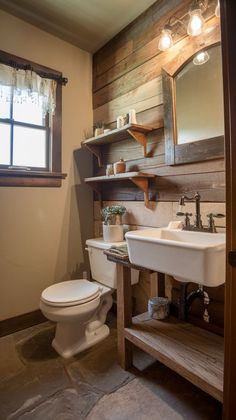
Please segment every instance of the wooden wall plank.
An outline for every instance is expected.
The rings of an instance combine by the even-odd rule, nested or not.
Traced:
[[[153,127],[154,129],[163,128],[164,124],[163,111],[163,105],[159,105],[152,108],[150,108],[136,114],[137,122],[138,124]],[[113,129],[117,128],[116,122],[114,122],[107,124],[105,122],[105,127],[108,128]],[[164,135],[163,133],[163,137],[164,139]],[[94,112],[96,111],[95,109]]]
[[[94,121],[102,120],[110,129],[116,128],[116,117],[132,108],[136,109],[138,123],[152,126],[157,129],[148,138],[148,158],[143,158],[141,147],[131,139],[101,147],[104,165],[115,162],[121,157],[126,159],[126,171],[141,170],[156,174],[157,178],[151,182],[149,209],[143,205],[143,194],[130,182],[105,183],[102,187],[103,206],[118,203],[125,205],[128,211],[123,220],[128,228],[166,226],[170,220],[177,220],[176,213],[178,209],[178,199],[184,193],[200,192],[202,199],[201,211],[204,224],[208,223],[206,215],[211,211],[225,213],[225,163],[223,158],[200,162],[170,166],[165,165],[165,142],[163,124],[163,105],[161,75],[162,68],[172,75],[186,59],[204,47],[220,41],[219,20],[214,16],[215,0],[209,0],[209,7],[207,14],[206,32],[201,36],[189,38],[183,32],[175,36],[175,44],[170,51],[162,53],[158,50],[158,41],[162,28],[169,18],[174,15],[180,17],[188,10],[192,0],[159,0],[93,56],[93,95]],[[216,332],[222,331],[224,298],[222,288],[210,291],[212,300],[211,307],[211,323],[207,326],[202,320],[202,306],[194,305],[191,315],[191,322],[198,322],[200,326],[209,328]],[[136,302],[136,313],[145,311],[150,290],[150,281],[142,274],[138,285],[132,289]],[[101,236],[100,204],[95,200],[95,234]],[[170,276],[166,276],[167,295],[171,298],[171,291],[178,290],[177,285],[172,290],[172,286],[175,282]],[[105,166],[99,169],[95,161],[93,174],[100,175],[105,174]],[[194,203],[187,203],[186,211],[195,212]],[[225,225],[225,219],[221,219],[219,224],[222,229]]]
[[[126,114],[130,109],[134,108],[136,111],[136,113],[161,105],[163,103],[162,88],[162,77],[160,76],[146,83],[131,91],[124,95],[118,97],[113,100],[108,102],[94,110],[94,121],[102,121],[106,124],[116,121],[118,115]]]
[[[96,76],[97,77],[107,71],[111,68],[118,63],[123,60],[133,52],[133,40],[131,39],[129,40],[125,40],[123,44],[123,45],[120,46],[116,45],[114,54],[111,54],[111,52],[107,44],[93,56],[93,79],[96,80]]]
[[[207,174],[211,172],[225,172],[225,163],[224,159],[218,159],[209,161],[178,165],[170,166],[164,164],[160,165],[158,161],[158,154],[157,156],[146,158],[141,157],[140,159],[126,161],[126,171],[133,171],[135,167],[146,172],[154,173],[154,169],[156,175],[164,177],[169,176],[177,176],[202,173],[203,174]],[[105,168],[100,168],[95,171],[96,175],[105,175]],[[115,161],[111,150],[111,155],[110,160],[106,163],[111,163]],[[163,142],[161,135],[157,141]]]
[[[160,33],[160,21],[163,17],[163,24],[166,21],[168,14],[172,14],[173,10],[176,12],[175,8],[183,4],[182,0],[161,0],[157,1],[148,9],[136,19],[132,22],[102,48],[94,54],[93,63],[94,67],[92,72],[96,76],[103,73],[133,52],[134,50],[133,44],[134,40],[141,38],[141,42],[136,41],[136,46],[144,43],[144,44],[152,40],[156,33]],[[191,0],[185,0],[184,3],[186,7],[190,4]]]
[[[123,95],[145,83],[161,75],[162,68],[165,68],[167,72],[171,69],[174,62],[176,66],[186,60],[186,58],[192,55],[199,50],[201,50],[203,45],[207,46],[220,41],[219,24],[214,17],[206,23],[207,28],[205,32],[194,39],[189,37],[186,37],[172,47],[171,51],[157,55],[128,73],[108,84],[94,93],[93,98],[93,107],[96,108],[122,95]]]
[[[154,107],[141,112],[137,114],[137,120],[138,124],[143,125],[148,125],[154,128],[159,128],[164,126],[164,116],[163,105],[159,105],[159,106]]]
[[[156,168],[156,174],[160,176],[169,176],[186,175],[193,174],[191,175],[202,173],[202,174],[206,174],[210,172],[224,172],[225,170],[225,163],[224,159],[218,159],[216,160],[208,161],[189,164],[184,164],[176,166],[172,166],[164,165],[160,167]],[[150,159],[146,160],[147,164],[146,169],[151,169],[153,168],[147,166]],[[142,164],[140,164],[140,167],[142,167]]]
[[[110,69],[99,75],[94,75],[93,87],[93,91],[95,92],[110,83],[111,83],[121,77],[135,69],[141,65],[149,61],[153,58],[159,55],[159,59],[162,60],[162,54],[158,48],[158,43],[160,35],[161,28],[163,28],[167,20],[165,16],[163,22],[159,22],[159,29],[157,34],[155,33],[152,38],[148,43],[146,38],[144,38],[144,34],[142,35],[142,39],[145,39],[145,44],[140,48],[133,51],[125,58],[118,63],[112,66]],[[175,33],[175,43],[178,39],[179,42],[183,37],[186,37],[182,29],[182,34]],[[184,11],[186,12],[186,8],[182,8],[180,9],[182,13],[177,13],[171,12],[177,17],[183,15]],[[215,17],[211,22],[217,21]],[[187,18],[186,20],[186,26],[187,24]],[[189,40],[188,36],[186,40]]]
[[[131,138],[127,138],[127,139],[119,142],[102,146],[101,147],[104,165],[115,162],[122,158],[126,161],[131,160],[131,156],[134,163],[133,167],[137,166],[134,160],[137,159],[143,158],[143,149],[141,145]],[[147,156],[150,157],[154,156],[164,155],[165,151],[165,147],[163,139],[163,130],[156,130],[147,135]],[[127,166],[127,170],[131,171],[131,165]],[[104,168],[101,174],[105,174]],[[162,158],[162,163],[164,162]]]

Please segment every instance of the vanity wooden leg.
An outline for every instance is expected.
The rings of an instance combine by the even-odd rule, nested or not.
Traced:
[[[157,272],[155,272],[150,274],[150,297],[154,297],[158,296],[161,297],[165,297],[165,276],[163,273]]]
[[[131,277],[131,272],[130,268],[117,264],[117,272],[118,276],[117,283],[117,327],[118,349],[118,361],[120,365],[123,369],[128,369],[132,364],[132,346],[130,342],[125,339],[124,328],[131,326],[132,320],[132,300]]]

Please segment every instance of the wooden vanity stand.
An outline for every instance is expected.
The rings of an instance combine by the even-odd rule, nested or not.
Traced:
[[[223,399],[223,350],[224,338],[186,322],[180,321],[173,317],[169,317],[167,320],[161,321],[150,319],[148,312],[132,317],[132,306],[131,269],[146,270],[145,268],[133,265],[128,261],[121,260],[113,256],[107,255],[108,259],[117,264],[118,275],[117,286],[117,323],[118,345],[118,361],[123,369],[127,369],[131,367],[132,363],[132,346],[134,345],[146,352],[159,361],[188,380],[195,385],[221,402]],[[163,296],[164,290],[163,291],[164,275],[161,273],[156,273],[151,280],[151,296]]]

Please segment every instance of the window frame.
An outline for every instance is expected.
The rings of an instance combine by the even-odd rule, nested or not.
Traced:
[[[18,168],[10,168],[1,166],[0,173],[0,186],[11,186],[56,187],[60,187],[62,183],[62,179],[65,179],[66,174],[62,173],[61,133],[62,125],[62,85],[67,84],[67,79],[63,78],[61,72],[52,69],[2,51],[0,51],[0,62],[7,65],[14,67],[33,70],[42,77],[52,78],[57,81],[56,94],[56,106],[55,115],[52,116],[52,126],[50,132],[50,137],[48,140],[48,160],[48,169],[42,168],[43,169],[30,168],[30,170],[26,170]],[[25,126],[29,126],[31,125],[26,123]],[[3,118],[0,122],[4,122]]]
[[[43,171],[50,172],[50,163],[51,157],[50,153],[51,137],[51,128],[49,122],[49,115],[46,115],[45,120],[45,124],[39,125],[31,123],[21,121],[17,120],[14,120],[13,115],[13,109],[14,107],[13,100],[11,100],[10,107],[10,118],[0,118],[0,124],[7,124],[10,128],[10,164],[0,164],[0,169],[17,169],[17,166],[14,167],[13,161],[14,147],[14,128],[17,127],[31,128],[33,129],[45,131],[46,138],[45,159],[46,164],[45,167],[37,167],[29,166],[29,171]]]

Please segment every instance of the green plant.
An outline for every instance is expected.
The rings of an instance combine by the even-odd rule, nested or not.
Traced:
[[[95,121],[94,128],[94,129],[99,128],[103,128],[104,127],[104,123],[101,121],[97,121],[96,123]]]
[[[112,205],[114,206],[109,206],[105,207],[101,210],[102,220],[103,220],[105,224],[110,224],[108,223],[112,220],[113,216],[119,215],[121,216],[126,212],[126,208],[124,206],[120,205]]]

